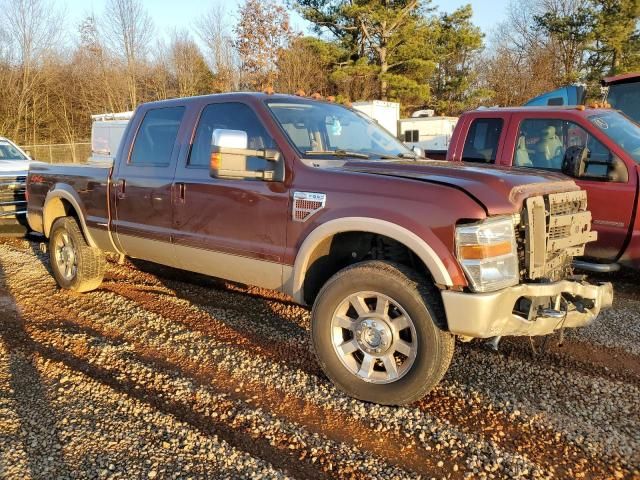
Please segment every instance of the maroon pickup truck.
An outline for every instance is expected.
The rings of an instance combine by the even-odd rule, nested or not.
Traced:
[[[639,196],[640,174],[640,126],[619,112],[608,109],[595,109],[579,107],[528,107],[480,109],[463,113],[454,131],[447,155],[448,160],[484,165],[515,166],[520,171],[535,169],[566,173],[588,193],[589,208],[593,215],[593,227],[598,233],[598,240],[588,245],[585,258],[575,263],[582,269],[603,272],[618,270],[620,264],[640,269],[640,231]],[[571,171],[569,157],[584,155],[584,168]]]
[[[164,101],[140,106],[129,124],[113,165],[95,166],[33,164],[27,180],[28,219],[32,228],[48,237],[51,268],[60,287],[83,292],[99,287],[105,270],[104,252],[139,258],[190,271],[285,292],[300,304],[312,306],[311,339],[320,365],[335,385],[357,398],[385,404],[406,404],[421,398],[443,377],[453,355],[455,335],[464,340],[511,335],[542,335],[591,323],[612,301],[612,284],[591,284],[572,274],[572,256],[582,254],[586,244],[595,238],[584,192],[572,181],[555,174],[498,170],[422,160],[371,120],[341,105],[285,95],[237,93]]]

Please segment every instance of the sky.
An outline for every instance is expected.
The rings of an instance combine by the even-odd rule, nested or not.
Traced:
[[[175,30],[188,29],[193,25],[194,20],[216,3],[223,4],[231,16],[230,25],[235,23],[233,19],[237,11],[238,0],[141,0],[154,22],[157,32],[167,32],[167,36]],[[484,33],[489,33],[495,25],[505,18],[506,10],[510,0],[433,0],[432,5],[437,7],[440,12],[450,12],[463,5],[471,3],[474,13],[474,23],[480,27]],[[69,23],[68,28],[74,29],[84,17],[93,12],[98,16],[104,11],[105,0],[61,0],[60,4],[65,5],[66,18]],[[292,12],[293,25],[298,29],[310,33],[308,24],[296,14]]]

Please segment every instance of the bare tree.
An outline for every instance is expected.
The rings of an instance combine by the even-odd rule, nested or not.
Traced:
[[[7,65],[13,67],[8,93],[12,96],[2,102],[9,111],[0,113],[12,115],[15,120],[13,127],[13,136],[27,142],[37,136],[36,131],[38,116],[35,112],[40,105],[40,93],[37,88],[42,81],[41,72],[38,68],[43,62],[48,52],[56,45],[60,43],[62,18],[50,0],[4,0],[0,5],[0,17],[4,39],[8,42],[5,52]]]
[[[195,42],[186,31],[174,33],[170,47],[170,60],[173,73],[177,81],[177,92],[178,96],[191,96],[201,94],[210,93],[213,79],[210,71],[199,48]]]
[[[227,29],[228,19],[227,13],[223,5],[219,4],[214,4],[197,23],[197,31],[199,36],[206,46],[209,54],[209,65],[215,76],[215,79],[213,87],[215,91],[221,92],[228,91],[238,88],[238,71],[236,54],[234,46],[232,33]]]
[[[138,93],[138,78],[140,74],[140,64],[145,58],[148,52],[148,46],[152,38],[154,28],[151,18],[144,8],[140,0],[108,0],[104,16],[103,33],[108,45],[114,54],[122,58],[126,64],[129,86],[129,98],[131,109],[139,102]]]

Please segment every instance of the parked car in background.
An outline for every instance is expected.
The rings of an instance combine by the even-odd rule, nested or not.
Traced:
[[[15,144],[6,138],[0,137],[0,235],[15,234],[24,234],[27,228],[26,215],[27,202],[25,197],[26,177],[31,160],[28,154]]]
[[[635,122],[640,123],[640,72],[635,72],[604,78],[601,83],[603,88],[602,100],[607,103],[613,108],[621,111]],[[585,84],[575,84],[562,87],[556,90],[545,93],[528,101],[524,106],[570,106],[585,105],[587,96],[587,90]]]
[[[126,131],[113,166],[34,164],[28,173],[29,224],[48,238],[52,271],[60,287],[77,291],[93,290],[101,284],[105,267],[103,252],[110,252],[284,292],[300,304],[312,306],[311,335],[319,364],[334,383],[353,397],[385,404],[407,404],[419,399],[441,380],[453,355],[455,334],[466,340],[511,335],[546,335],[558,329],[589,325],[612,301],[612,284],[592,284],[571,275],[571,262],[595,237],[585,195],[574,182],[556,174],[536,171],[520,172],[421,160],[385,129],[351,109],[332,103],[284,95],[236,93],[162,101],[139,106]],[[558,230],[550,243],[545,236],[570,216],[572,228]]]
[[[112,113],[92,115],[91,148],[91,156],[88,162],[113,162],[117,151],[127,126],[134,112],[121,112],[119,113]]]
[[[640,126],[619,112],[609,109],[593,109],[580,107],[528,107],[480,109],[464,113],[457,126],[447,156],[448,160],[484,165],[513,166],[525,169],[541,169],[569,174],[587,192],[595,230],[599,232],[598,241],[587,245],[586,260],[578,263],[582,268],[597,271],[609,271],[617,269],[619,263],[640,269],[640,216],[639,211],[640,145]],[[563,170],[563,165],[568,166],[567,158],[577,154],[586,155],[585,168],[579,171]]]

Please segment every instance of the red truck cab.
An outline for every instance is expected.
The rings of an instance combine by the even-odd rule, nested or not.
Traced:
[[[619,112],[608,109],[594,109],[579,107],[539,107],[485,108],[464,113],[456,126],[446,160],[524,169],[539,169],[562,172],[565,154],[572,147],[585,148],[588,156],[585,171],[573,180],[588,193],[589,207],[593,215],[593,224],[599,235],[598,241],[587,246],[585,261],[578,264],[588,269],[598,271],[611,271],[617,269],[619,263],[640,269],[640,215],[638,215],[640,166],[640,126]]]

